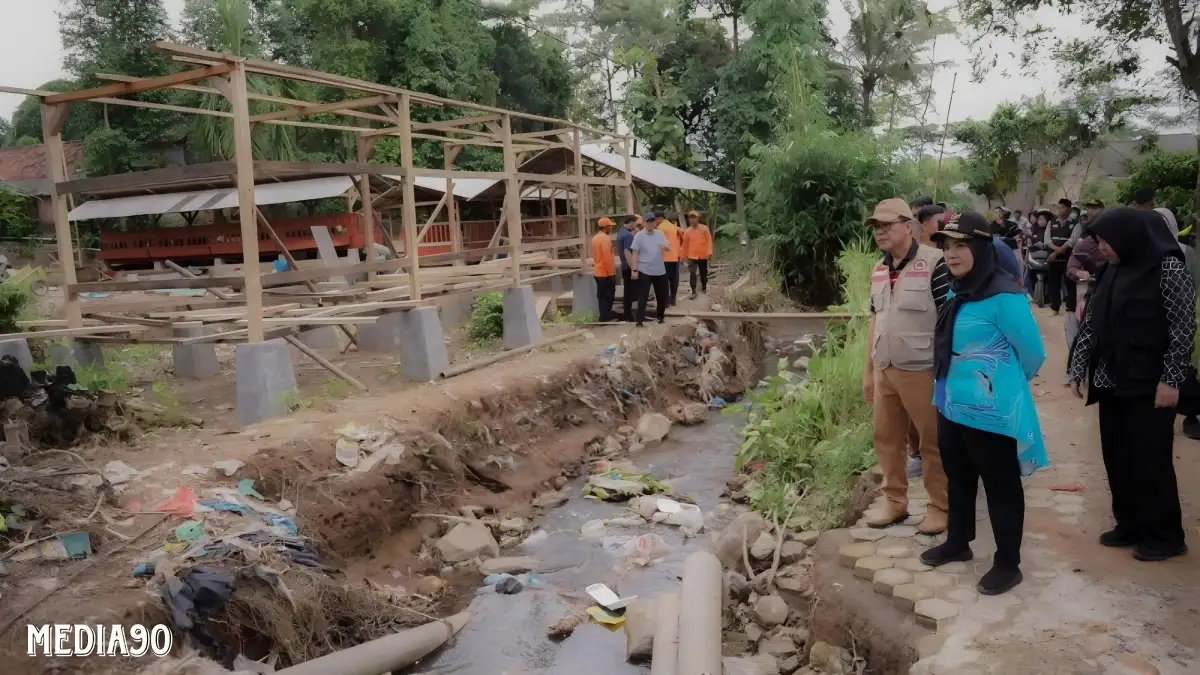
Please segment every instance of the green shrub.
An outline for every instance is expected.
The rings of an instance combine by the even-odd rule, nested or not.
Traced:
[[[1195,152],[1185,152],[1173,153],[1156,151],[1141,161],[1131,164],[1129,178],[1119,183],[1116,196],[1118,205],[1128,203],[1132,198],[1133,192],[1140,187],[1147,186],[1155,188],[1157,206],[1170,208],[1175,214],[1182,230],[1192,223],[1196,213],[1195,193],[1197,184],[1197,176],[1200,159]]]
[[[14,283],[0,284],[0,332],[7,333],[19,332],[17,322],[35,302],[35,298],[27,287]]]
[[[767,378],[764,386],[748,394],[751,405],[737,457],[739,467],[752,462],[762,462],[758,487],[751,494],[752,505],[759,511],[786,513],[790,504],[800,498],[799,515],[807,527],[827,528],[840,525],[843,507],[855,477],[874,463],[871,407],[863,399],[861,387],[869,321],[864,316],[828,333],[826,343],[810,358],[806,382],[786,370]],[[834,310],[866,313],[869,306],[869,278],[877,256],[864,239],[848,246],[838,258],[846,301]]]
[[[474,300],[467,327],[468,337],[476,344],[486,343],[501,338],[503,334],[503,295],[500,291],[481,295]]]

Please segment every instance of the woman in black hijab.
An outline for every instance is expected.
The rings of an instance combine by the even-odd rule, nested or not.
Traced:
[[[1070,360],[1069,373],[1076,395],[1083,398],[1082,385],[1087,382],[1087,404],[1098,403],[1102,451],[1111,491],[1115,528],[1099,537],[1102,546],[1133,547],[1136,560],[1160,561],[1187,553],[1173,462],[1174,421],[1180,386],[1188,374],[1196,327],[1194,286],[1179,246],[1158,213],[1130,208],[1105,210],[1091,225],[1106,264],[1100,268]]]

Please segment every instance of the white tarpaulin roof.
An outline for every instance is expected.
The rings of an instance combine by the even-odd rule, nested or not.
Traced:
[[[470,200],[500,181],[489,179],[468,178],[468,179],[454,179],[454,196],[459,199]],[[444,194],[447,179],[421,176],[416,178],[414,184],[422,188]],[[532,200],[549,199],[551,191],[549,188],[540,190],[532,187],[526,189],[522,195],[522,200]],[[561,189],[556,192],[559,198],[574,198],[573,193],[567,194]],[[389,175],[387,178],[400,182],[402,177]]]
[[[630,157],[632,175],[636,179],[661,188],[669,188],[710,192],[721,194],[733,194],[733,192],[716,184],[666,164],[644,158]],[[625,168],[624,158],[620,153],[605,152],[594,145],[583,145],[580,153],[588,158],[623,172]]]
[[[89,201],[78,206],[69,213],[69,221],[187,212],[238,207],[238,197],[236,188],[207,190],[122,197]],[[334,176],[286,182],[274,182],[255,185],[255,201],[258,206],[334,197],[344,194],[354,184],[350,176]]]

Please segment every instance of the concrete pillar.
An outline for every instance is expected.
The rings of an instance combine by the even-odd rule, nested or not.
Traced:
[[[421,307],[400,313],[399,332],[400,369],[403,378],[412,381],[428,381],[436,379],[450,367],[437,307]]]
[[[209,342],[189,345],[173,344],[173,371],[175,376],[181,378],[204,379],[214,376],[220,372],[220,366],[217,358],[215,343]],[[210,334],[213,330],[200,322],[182,322],[174,324],[173,333],[175,337],[182,338],[199,337]]]
[[[599,315],[599,303],[597,295],[597,284],[594,276],[590,274],[579,274],[573,276],[573,288],[571,317],[575,319],[587,319],[596,320]]]
[[[527,285],[514,288],[506,288],[503,293],[503,345],[506,350],[540,343],[542,339],[540,320],[536,310],[536,302],[532,287]]]
[[[459,323],[470,313],[476,295],[463,295],[452,297],[440,303],[438,307],[442,324],[444,330],[453,326]]]
[[[373,324],[360,324],[356,334],[359,350],[365,352],[377,352],[393,354],[397,352],[399,347],[400,324],[403,312],[391,312],[379,316]]]
[[[705,675],[722,672],[722,587],[721,564],[710,551],[698,551],[690,555],[684,563],[680,596],[677,675]]]
[[[33,362],[27,339],[23,338],[12,338],[10,339],[0,340],[0,356],[9,355],[15,357],[19,365],[27,371],[32,370]]]
[[[549,287],[550,291],[556,294],[561,294],[564,290],[562,276],[552,277],[549,281]]]
[[[215,257],[214,260],[214,266],[217,266],[225,264],[224,263],[223,259],[219,257]]]
[[[297,340],[314,349],[334,349],[340,346],[339,341],[338,330],[337,326],[330,325],[311,328],[301,331],[297,336]]]
[[[51,363],[55,366],[64,365],[74,368],[103,368],[105,363],[101,344],[72,340],[71,341],[54,343],[51,347]]]
[[[280,338],[262,342],[238,344],[236,348],[236,410],[238,423],[244,425],[253,424],[264,420],[286,416],[298,393],[295,375],[291,361],[289,345]]]

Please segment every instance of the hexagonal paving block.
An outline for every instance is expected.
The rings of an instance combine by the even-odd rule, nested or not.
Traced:
[[[878,570],[873,576],[872,581],[875,592],[882,594],[886,596],[891,596],[895,587],[904,584],[911,583],[912,579],[912,573],[908,571],[892,568]]]
[[[896,586],[893,590],[893,599],[897,606],[906,611],[914,611],[916,603],[922,600],[933,597],[934,593],[932,589],[913,583],[909,583]]]
[[[883,569],[891,568],[894,564],[892,559],[874,555],[858,559],[854,566],[854,575],[867,580],[871,580],[876,572]]]
[[[887,537],[910,538],[917,534],[917,530],[914,526],[898,525],[894,525],[883,529]]]
[[[943,627],[959,613],[958,604],[937,598],[929,598],[918,601],[915,606],[915,611],[918,624],[930,629],[937,630]]]
[[[875,544],[868,542],[860,542],[862,543],[849,544],[842,546],[839,550],[839,563],[843,566],[853,568],[858,559],[873,555],[875,551]]]
[[[956,588],[947,589],[939,592],[937,596],[945,600],[959,604],[968,604],[978,599],[978,594],[974,589],[963,587],[954,587]]]
[[[926,572],[932,570],[933,568],[921,562],[919,558],[915,557],[901,559],[896,562],[895,567],[912,572]]]
[[[948,574],[934,570],[934,571],[915,573],[913,582],[933,590],[950,587],[954,585],[954,577]]]
[[[888,545],[880,545],[876,552],[876,555],[897,559],[907,558],[912,556],[913,552],[911,548],[903,545],[890,544]]]
[[[925,514],[914,514],[916,515],[911,515],[902,522],[903,525],[910,526],[915,526],[920,524],[924,520]]]
[[[967,574],[972,571],[972,567],[969,563],[956,561],[937,567],[938,571],[950,574]]]
[[[927,503],[910,502],[908,509],[909,515],[924,515],[927,511]]]
[[[887,536],[883,529],[877,529],[867,527],[863,528],[857,528],[850,531],[851,536],[857,541],[866,542],[875,542]]]

